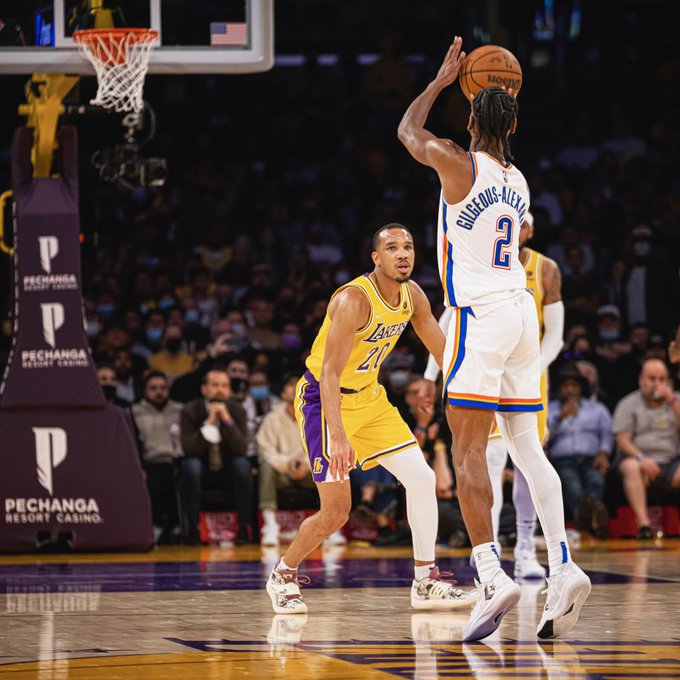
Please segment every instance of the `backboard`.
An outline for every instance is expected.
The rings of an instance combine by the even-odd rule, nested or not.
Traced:
[[[72,37],[74,30],[101,27],[96,23],[111,19],[115,25],[159,30],[159,40],[152,53],[149,68],[150,74],[248,73],[268,70],[273,64],[273,0],[5,0],[0,5],[0,74],[58,73],[94,75],[93,67],[80,55]]]

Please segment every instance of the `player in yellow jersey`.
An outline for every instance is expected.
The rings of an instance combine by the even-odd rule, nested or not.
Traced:
[[[557,356],[563,344],[564,308],[561,298],[561,275],[557,263],[525,245],[534,235],[533,216],[528,211],[519,233],[519,259],[526,273],[527,289],[532,293],[538,314],[540,343],[541,395],[543,410],[538,412],[538,430],[541,443],[545,445],[547,438],[548,378],[547,369]],[[538,562],[532,538],[536,527],[536,513],[527,482],[520,470],[516,467],[513,486],[513,502],[516,512],[517,541],[515,548],[515,563],[514,574],[516,578],[544,578],[545,568]],[[493,492],[492,520],[495,543],[498,543],[498,531],[501,507],[503,503],[502,476],[507,460],[507,450],[494,421],[486,452],[488,470]],[[430,356],[424,378],[435,381],[439,373],[435,360]],[[446,335],[452,316],[452,308],[446,308],[439,321],[439,325]]]
[[[442,578],[434,559],[438,520],[434,473],[427,463],[413,435],[377,380],[380,367],[410,320],[416,332],[431,353],[441,362],[445,340],[423,291],[410,277],[414,262],[414,245],[410,232],[401,225],[392,223],[378,230],[373,239],[373,271],[355,279],[337,290],[332,297],[323,323],[307,360],[307,371],[298,384],[295,407],[303,442],[307,451],[320,498],[320,511],[303,522],[296,537],[267,580],[267,589],[275,612],[279,614],[306,613],[307,607],[300,593],[297,568],[307,555],[346,523],[351,507],[349,472],[357,463],[364,469],[380,464],[395,476],[406,489],[408,519],[412,531],[414,551],[414,579],[411,590],[411,605],[416,608],[452,608],[474,604],[475,595],[461,590]]]

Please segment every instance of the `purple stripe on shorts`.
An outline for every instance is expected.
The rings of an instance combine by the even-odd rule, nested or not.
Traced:
[[[303,404],[301,409],[304,416],[304,433],[314,482],[321,482],[325,480],[329,462],[324,455],[323,446],[325,439],[324,429],[326,424],[323,418],[320,397],[319,383],[308,370],[304,376],[308,384],[303,388],[302,397]]]

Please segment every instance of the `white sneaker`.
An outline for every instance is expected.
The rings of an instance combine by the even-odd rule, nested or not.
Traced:
[[[538,638],[554,638],[565,634],[576,624],[581,608],[591,591],[591,582],[587,575],[573,562],[569,562],[560,566],[548,579],[547,597],[542,616],[537,629]]]
[[[419,609],[425,609],[444,608],[449,609],[474,605],[477,598],[477,591],[465,591],[454,587],[454,583],[443,579],[453,575],[446,572],[440,573],[436,565],[430,572],[429,576],[419,581],[413,580],[411,590],[411,607]]]
[[[535,550],[533,546],[527,547],[515,548],[514,556],[515,558],[514,575],[516,579],[544,579],[546,574],[546,570],[538,561]]]
[[[340,530],[338,530],[324,540],[323,545],[324,547],[338,545],[347,545],[347,540]]]
[[[481,639],[493,633],[499,626],[504,615],[517,604],[521,596],[521,589],[500,567],[489,582],[482,583],[475,581],[478,589],[478,599],[463,633],[463,641],[467,642]]]
[[[261,533],[261,546],[279,546],[279,525],[275,523],[265,523],[262,528]]]
[[[309,583],[309,578],[306,576],[298,576],[297,570],[277,570],[276,566],[271,572],[266,585],[267,592],[271,600],[274,612],[278,614],[307,614],[307,606],[302,597],[300,591],[300,583],[305,584]]]

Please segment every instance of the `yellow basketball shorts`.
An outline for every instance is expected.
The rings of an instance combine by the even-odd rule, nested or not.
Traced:
[[[417,441],[397,410],[388,400],[384,388],[377,382],[357,392],[341,390],[341,416],[344,428],[355,454],[355,459],[362,469],[369,469],[379,464],[381,459],[417,445]],[[308,454],[313,476],[315,482],[335,481],[329,476],[330,450],[330,437],[320,398],[319,383],[308,370],[298,383],[296,390],[295,412],[303,443]]]

